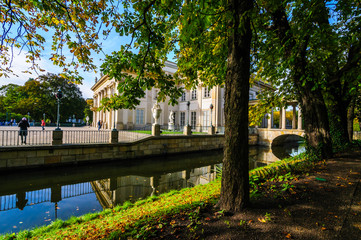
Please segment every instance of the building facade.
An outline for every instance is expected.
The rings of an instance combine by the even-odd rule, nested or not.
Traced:
[[[199,84],[196,89],[186,90],[179,99],[178,104],[174,106],[168,105],[168,101],[159,103],[162,110],[159,120],[159,124],[165,127],[173,120],[176,129],[181,128],[187,124],[191,125],[193,130],[200,131],[207,131],[207,128],[212,125],[218,127],[224,126],[224,96],[225,92],[224,88],[220,86],[216,86],[211,89]],[[124,109],[109,111],[93,111],[93,126],[96,127],[99,120],[103,122],[102,129],[111,129],[115,128],[120,130],[125,129],[144,129],[148,126],[151,126],[154,122],[152,115],[152,108],[156,102],[157,89],[153,88],[152,90],[146,90],[145,97],[141,99],[140,103],[134,110]],[[106,76],[102,76],[91,88],[94,93],[93,98],[93,106],[96,110],[100,105],[102,98],[109,97],[117,92],[117,81],[110,79]],[[250,88],[249,99],[256,99],[257,94],[267,85],[259,82]],[[177,64],[167,61],[163,70],[168,74],[173,74],[177,69]],[[169,116],[173,112],[173,118]],[[213,109],[210,108],[212,103]]]

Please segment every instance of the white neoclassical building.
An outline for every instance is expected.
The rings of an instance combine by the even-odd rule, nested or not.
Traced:
[[[160,125],[168,125],[171,111],[174,113],[174,123],[176,127],[181,127],[189,123],[194,130],[201,131],[207,131],[207,127],[212,125],[217,127],[224,126],[224,88],[220,86],[216,86],[210,89],[200,84],[196,89],[186,90],[180,98],[177,105],[174,106],[168,105],[168,101],[159,103],[162,110],[159,122]],[[111,129],[115,126],[116,129],[141,129],[151,125],[155,122],[152,116],[152,106],[156,103],[157,89],[153,88],[152,90],[146,90],[145,98],[142,98],[140,104],[133,110],[123,109],[108,111],[93,111],[93,126],[96,127],[98,121],[102,120],[104,129]],[[101,99],[105,97],[109,97],[117,92],[117,81],[105,75],[96,82],[91,89],[94,93],[94,99],[93,104],[94,109],[100,106]],[[250,99],[256,99],[257,94],[263,89],[270,86],[262,82],[258,82],[250,88],[249,95]],[[177,69],[177,65],[172,62],[166,62],[163,69],[166,73],[173,74]],[[211,103],[213,106],[213,110],[210,109]],[[188,108],[187,102],[190,103]]]

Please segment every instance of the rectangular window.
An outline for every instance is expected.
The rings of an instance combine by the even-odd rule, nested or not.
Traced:
[[[185,112],[180,112],[180,126],[185,126]]]
[[[144,110],[142,109],[136,109],[136,123],[137,125],[144,124]]]
[[[187,93],[183,92],[181,97],[181,101],[186,101],[186,94]]]
[[[191,95],[192,100],[196,100],[197,98],[197,90],[192,90]]]
[[[195,129],[196,125],[196,112],[191,112],[191,125],[192,129]]]
[[[209,127],[210,125],[210,111],[206,110],[208,111],[203,111],[203,127]]]
[[[211,91],[208,87],[204,87],[204,98],[209,98],[211,95]]]

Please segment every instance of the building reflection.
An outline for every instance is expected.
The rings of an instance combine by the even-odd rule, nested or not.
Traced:
[[[97,197],[103,208],[111,208],[117,205],[122,204],[127,201],[135,202],[139,199],[143,199],[149,196],[159,195],[159,194],[188,187],[192,187],[201,184],[206,184],[214,180],[216,177],[215,165],[207,166],[160,175],[156,175],[151,177],[133,176],[116,177],[94,181],[90,183]]]

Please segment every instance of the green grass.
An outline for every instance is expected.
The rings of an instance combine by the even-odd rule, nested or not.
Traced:
[[[206,185],[199,185],[192,188],[186,188],[178,191],[176,190],[157,196],[153,196],[135,203],[127,202],[120,206],[97,213],[87,214],[80,217],[73,217],[65,221],[57,220],[48,226],[44,226],[27,231],[23,231],[16,234],[6,235],[0,236],[0,239],[70,239],[79,239],[83,238],[94,239],[109,239],[146,238],[146,234],[150,234],[149,227],[155,224],[168,224],[162,221],[163,217],[183,212],[187,212],[191,213],[196,209],[215,204],[219,199],[221,183],[220,178]],[[264,167],[255,169],[250,171],[251,195],[260,180],[296,171],[304,171],[311,167],[314,163],[304,159],[305,154],[300,156],[283,160]]]

